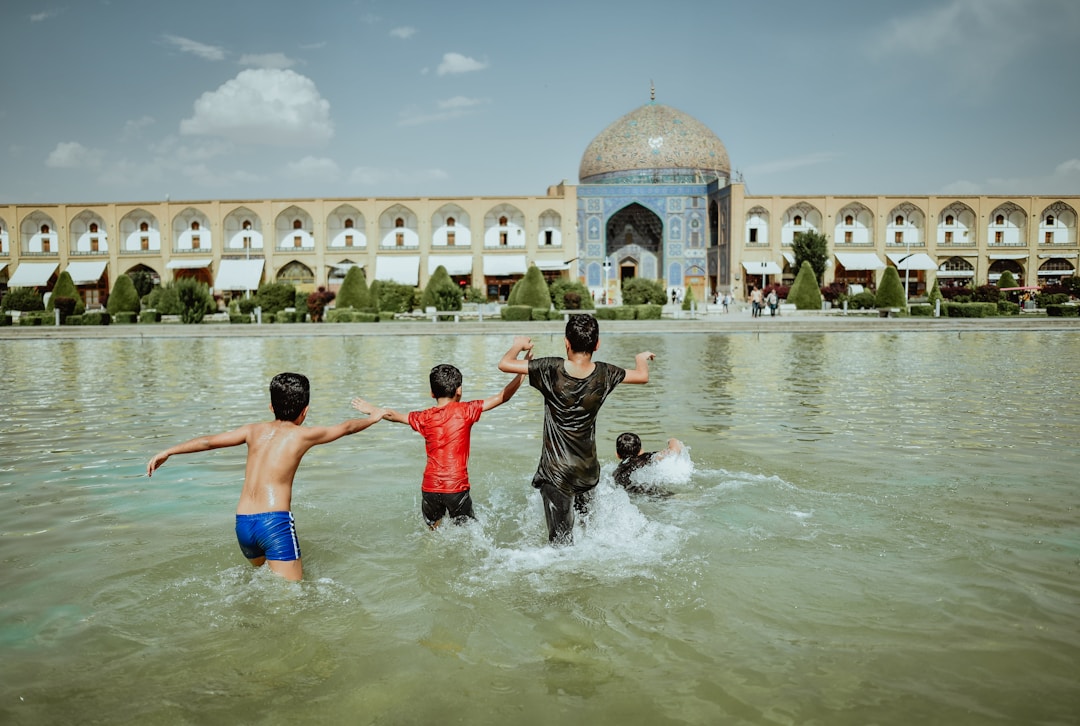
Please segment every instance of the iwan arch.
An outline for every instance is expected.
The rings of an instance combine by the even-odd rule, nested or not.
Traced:
[[[732,181],[727,151],[720,139],[700,121],[653,100],[616,120],[589,143],[582,156],[577,186],[562,182],[536,197],[370,198],[174,201],[96,204],[0,205],[0,286],[31,286],[49,290],[60,270],[69,270],[90,306],[103,300],[117,275],[145,269],[165,280],[195,275],[226,296],[257,288],[262,281],[287,280],[303,288],[334,287],[352,265],[363,266],[368,277],[422,286],[440,264],[459,282],[482,288],[492,300],[504,299],[514,281],[535,264],[548,278],[565,277],[584,281],[598,301],[619,301],[619,281],[632,277],[652,278],[681,291],[692,287],[698,300],[728,289],[742,299],[753,285],[791,283],[795,274],[791,244],[797,232],[814,231],[828,236],[830,259],[825,281],[875,285],[888,265],[904,271],[914,295],[934,283],[976,285],[994,281],[1007,269],[1023,285],[1048,284],[1077,273],[1079,196],[748,196],[741,181]]]

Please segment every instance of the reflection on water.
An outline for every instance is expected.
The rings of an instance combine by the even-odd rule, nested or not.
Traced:
[[[572,548],[548,548],[538,496],[529,485],[539,451],[542,407],[537,393],[525,387],[509,404],[484,415],[474,430],[471,470],[479,522],[428,533],[418,516],[423,444],[412,430],[388,422],[310,453],[299,471],[294,502],[307,579],[296,586],[245,565],[230,529],[244,462],[239,449],[172,458],[152,481],[143,476],[147,458],[166,444],[268,416],[267,381],[280,370],[299,370],[314,381],[310,422],[324,425],[352,415],[347,403],[355,394],[406,411],[428,406],[427,371],[435,362],[453,362],[464,371],[466,398],[488,396],[507,382],[495,367],[513,332],[495,336],[16,341],[0,347],[6,417],[0,436],[0,644],[0,719],[5,723],[343,722],[348,723],[903,723],[1070,722],[1078,702],[1080,533],[1075,482],[1080,416],[1074,404],[1080,336],[1060,333],[891,333],[604,336],[599,358],[628,366],[641,349],[658,353],[650,385],[620,387],[601,412],[597,437],[605,472],[593,510]],[[610,484],[616,435],[636,430],[650,449],[678,436],[690,451],[647,474],[677,493],[668,499],[633,498]],[[562,336],[538,336],[538,355],[561,354]]]

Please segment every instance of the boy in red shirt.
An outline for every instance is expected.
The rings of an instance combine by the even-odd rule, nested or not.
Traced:
[[[474,517],[467,466],[470,452],[471,429],[483,413],[509,401],[522,383],[524,375],[516,375],[499,394],[484,399],[462,402],[462,374],[454,365],[440,364],[431,369],[429,376],[432,397],[436,399],[436,405],[423,411],[414,411],[406,415],[390,409],[382,416],[387,420],[408,425],[424,437],[427,457],[422,484],[422,513],[428,528],[435,529],[447,514],[455,523]],[[370,414],[380,410],[360,397],[352,400],[352,406],[359,411]]]

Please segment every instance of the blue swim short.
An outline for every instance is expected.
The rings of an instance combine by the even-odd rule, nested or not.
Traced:
[[[290,511],[272,511],[261,513],[236,515],[236,534],[241,550],[246,558],[253,559],[264,557],[269,560],[282,561],[294,561],[301,557],[293,516]]]

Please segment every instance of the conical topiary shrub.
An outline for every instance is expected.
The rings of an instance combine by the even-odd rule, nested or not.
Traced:
[[[113,289],[109,296],[106,309],[112,315],[128,312],[138,314],[141,310],[141,302],[133,280],[129,275],[123,274],[117,279]]]
[[[941,293],[938,280],[936,278],[928,295],[928,304],[932,306],[936,306],[938,302],[943,300],[943,297]]]
[[[1000,289],[1018,287],[1017,281],[1013,275],[1009,270],[1005,270],[1001,275],[997,283],[997,287]]]
[[[525,276],[515,284],[508,297],[507,303],[511,305],[520,305],[535,308],[550,309],[551,303],[549,289],[541,271],[534,265],[529,268]]]
[[[875,307],[880,308],[897,308],[906,309],[907,303],[904,288],[896,268],[891,266],[886,268],[877,289],[875,297]]]
[[[461,310],[463,294],[460,288],[449,275],[444,266],[440,265],[435,270],[424,289],[421,299],[421,308],[433,307],[440,311],[454,311]]]
[[[46,310],[51,313],[54,308],[54,301],[60,297],[77,300],[73,314],[80,315],[85,312],[85,304],[82,297],[68,271],[65,270],[60,273],[47,303],[46,304]]]
[[[335,308],[351,308],[357,310],[374,307],[367,284],[365,274],[362,268],[357,265],[348,270],[341,286],[336,294],[335,303]]]
[[[694,292],[692,287],[687,287],[685,295],[682,302],[681,308],[683,311],[687,311],[691,310],[692,304],[696,302]]]
[[[788,292],[787,302],[795,305],[797,310],[822,310],[822,297],[816,276],[809,261],[803,261],[795,280]]]

